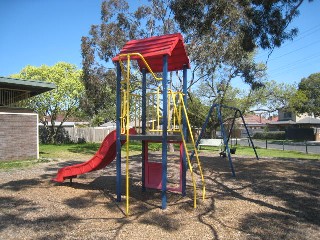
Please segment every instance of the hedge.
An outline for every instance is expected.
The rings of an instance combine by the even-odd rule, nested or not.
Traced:
[[[253,138],[256,139],[268,139],[281,140],[285,140],[286,138],[286,132],[284,131],[273,131],[271,132],[258,132],[253,135]]]

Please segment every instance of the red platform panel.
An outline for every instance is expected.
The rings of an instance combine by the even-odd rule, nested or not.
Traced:
[[[146,180],[145,184],[147,188],[161,189],[162,185],[162,165],[161,163],[149,162],[146,166]]]

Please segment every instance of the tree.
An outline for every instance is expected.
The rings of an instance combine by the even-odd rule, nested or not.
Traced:
[[[231,86],[226,86],[218,82],[212,81],[210,85],[209,82],[205,82],[201,83],[195,93],[203,103],[206,107],[206,111],[204,112],[204,116],[202,119],[202,124],[207,116],[210,107],[214,104],[221,104],[238,108],[243,112],[247,112],[251,106],[248,105],[247,98],[245,91],[240,90],[239,88],[235,88]],[[216,128],[220,128],[220,123],[218,120],[217,108],[214,108],[207,125],[207,129],[210,133],[211,137],[215,137]],[[224,124],[229,126],[233,120],[235,111],[227,108],[221,108],[222,117]]]
[[[52,66],[42,65],[40,67],[32,66],[28,66],[24,68],[17,74],[12,75],[12,77],[24,79],[46,81],[55,83],[56,89],[31,98],[24,103],[26,107],[30,108],[39,114],[39,121],[42,123],[49,134],[48,141],[51,143],[57,143],[58,134],[62,129],[62,124],[66,121],[78,111],[80,98],[84,88],[80,79],[82,71],[77,69],[75,65],[63,62],[60,62]],[[63,120],[56,126],[56,120],[58,115],[63,116]],[[49,127],[48,123],[48,118],[52,124]]]
[[[272,80],[265,82],[263,87],[255,90],[251,90],[246,99],[245,98],[246,105],[250,107],[251,111],[257,111],[264,112],[270,114],[276,111],[280,108],[290,109],[294,97],[296,96],[297,88],[296,84],[277,83],[276,81]]]
[[[189,43],[188,49],[194,65],[194,76],[198,75],[198,79],[206,81],[211,84],[213,80],[225,86],[230,86],[231,79],[238,77],[242,78],[244,82],[249,84],[253,90],[263,86],[264,71],[265,67],[260,64],[255,62],[253,56],[258,47],[270,50],[270,54],[275,47],[280,47],[284,41],[292,39],[297,33],[297,29],[287,29],[288,26],[292,19],[298,15],[298,8],[302,4],[303,0],[249,1],[238,0],[232,1],[227,0],[215,1],[173,0],[170,6],[174,14],[174,18],[179,23],[180,29],[184,32]],[[214,93],[218,90],[214,88]]]
[[[218,103],[223,103],[232,79],[239,77],[253,89],[261,87],[265,78],[265,66],[254,61],[255,48],[260,47],[272,50],[286,40],[293,38],[296,34],[297,29],[286,30],[287,26],[298,13],[297,9],[303,1],[292,0],[264,1],[230,1],[224,0],[220,1],[166,0],[154,0],[146,1],[134,10],[130,9],[127,0],[109,0],[102,3],[101,12],[101,24],[93,25],[88,36],[82,38],[82,45],[84,81],[87,93],[92,92],[92,99],[109,99],[105,97],[99,97],[100,92],[93,88],[101,89],[99,84],[104,81],[103,75],[107,70],[107,66],[112,67],[110,61],[120,50],[128,40],[149,37],[158,35],[183,31],[187,50],[192,66],[189,82],[188,91],[199,82],[204,82],[211,87],[213,100]],[[181,87],[181,77],[177,76],[176,84],[172,84],[172,88],[178,91]],[[92,90],[88,91],[88,86],[92,86]],[[94,106],[106,106],[101,103]],[[101,111],[101,107],[97,107],[97,112]]]
[[[141,5],[131,13],[127,0],[110,0],[102,2],[101,9],[101,25],[92,25],[89,36],[83,36],[81,45],[83,62],[83,75],[82,80],[85,87],[85,95],[81,102],[81,106],[88,114],[97,118],[106,118],[110,120],[115,120],[115,91],[116,80],[115,71],[109,69],[114,67],[110,62],[113,57],[118,54],[126,42],[132,39],[149,37],[155,35],[159,35],[167,33],[172,33],[176,31],[175,24],[168,14],[168,8],[169,0],[155,0],[149,1],[147,5]],[[137,81],[137,76],[132,75]]]
[[[283,42],[294,37],[297,33],[297,28],[287,29],[290,23],[299,13],[298,9],[304,0],[275,0],[271,1],[241,0],[230,1],[226,0],[215,1],[209,0],[204,1],[184,0],[173,0],[170,6],[175,15],[175,19],[178,21],[183,32],[191,32],[198,37],[207,36],[208,34],[217,38],[220,35],[228,41],[233,38],[237,38],[243,50],[251,53],[256,47],[260,47],[264,49],[272,49],[275,47],[280,47]]]
[[[291,104],[295,110],[299,113],[307,113],[314,116],[315,117],[319,117],[320,115],[320,73],[315,73],[306,78],[303,78],[299,84],[298,85],[298,90],[294,98],[292,99]]]
[[[192,127],[194,127],[201,128],[208,113],[209,109],[209,107],[201,102],[200,98],[199,98],[194,94],[190,93],[188,97],[188,118]]]

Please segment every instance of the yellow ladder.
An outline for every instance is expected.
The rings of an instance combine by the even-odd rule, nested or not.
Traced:
[[[194,208],[196,208],[197,202],[196,183],[195,181],[193,169],[188,150],[184,135],[181,121],[182,117],[181,109],[182,111],[183,109],[183,113],[186,119],[189,135],[191,139],[195,154],[201,178],[202,184],[202,196],[203,200],[205,199],[205,195],[206,191],[205,187],[205,183],[202,169],[198,153],[193,136],[191,129],[191,127],[187,113],[187,112],[183,99],[183,94],[180,92],[174,92],[170,91],[169,95],[172,95],[174,107],[174,112],[177,118],[179,126],[180,133],[182,137],[184,147],[192,180],[194,193]],[[177,106],[176,99],[176,97],[178,97],[177,101],[179,102],[179,106]]]

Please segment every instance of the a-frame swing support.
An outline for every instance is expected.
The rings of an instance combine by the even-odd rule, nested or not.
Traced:
[[[230,167],[232,174],[233,177],[235,177],[235,173],[230,152],[229,144],[228,144],[235,121],[236,118],[238,113],[241,118],[245,128],[250,141],[252,147],[255,153],[257,160],[259,160],[259,158],[255,148],[251,137],[245,122],[242,112],[237,108],[219,104],[215,103],[210,107],[207,117],[203,125],[199,136],[196,142],[196,147],[198,147],[200,141],[203,136],[210,117],[211,116],[214,109],[216,108],[217,110],[218,119],[220,126],[224,144],[225,145],[225,149],[227,152]],[[228,135],[226,135],[223,121],[221,112],[221,108],[225,108],[234,110],[235,111],[231,127]],[[190,158],[192,159],[194,155],[194,153],[192,153]]]

